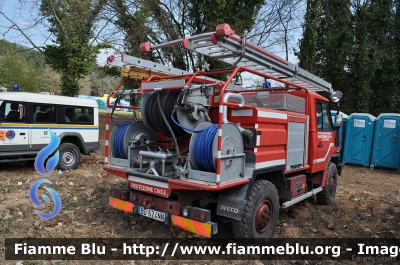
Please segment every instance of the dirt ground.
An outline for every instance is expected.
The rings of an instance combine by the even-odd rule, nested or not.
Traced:
[[[51,220],[43,220],[37,215],[28,195],[29,188],[36,181],[44,177],[34,170],[33,162],[0,165],[0,248],[1,264],[16,264],[17,261],[4,261],[4,238],[49,237],[94,238],[185,238],[194,237],[191,233],[142,217],[126,214],[109,207],[108,198],[110,188],[126,185],[120,179],[103,171],[105,132],[105,115],[101,114],[101,149],[89,156],[82,156],[81,163],[77,169],[63,172],[60,176],[56,170],[48,178],[52,183],[51,187],[58,192],[62,201],[62,211]],[[400,175],[395,170],[366,168],[346,165],[339,180],[336,201],[328,206],[317,205],[313,198],[303,201],[285,210],[281,210],[277,228],[273,237],[282,238],[390,238],[400,237]],[[335,262],[309,261],[275,261],[224,261],[152,261],[50,261],[26,262],[22,264],[156,264],[296,264],[330,264]],[[219,237],[233,238],[231,223],[227,222],[220,227]],[[341,261],[335,264],[350,263]],[[121,115],[118,119],[125,119]]]

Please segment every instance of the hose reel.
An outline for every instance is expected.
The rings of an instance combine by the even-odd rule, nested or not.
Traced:
[[[172,90],[168,91],[162,91],[148,92],[143,95],[141,107],[142,119],[146,126],[154,131],[159,132],[169,137],[173,137],[170,132],[160,114],[159,108],[161,108],[164,115],[173,131],[172,133],[178,137],[182,135],[186,132],[191,134],[194,129],[200,124],[208,120],[208,99],[194,91],[190,93],[186,91],[176,90]],[[171,118],[171,114],[175,121],[182,125],[180,128]],[[160,104],[158,106],[157,98],[159,96]]]
[[[142,98],[142,103],[141,107],[142,119],[144,123],[147,127],[155,132],[159,132],[169,137],[173,137],[172,136],[167,126],[162,118],[159,108],[161,106],[162,111],[174,133],[176,136],[180,136],[185,132],[173,122],[170,117],[178,98],[181,91],[158,91],[144,94]],[[160,106],[158,104],[157,100],[157,96],[159,96]],[[174,118],[176,119],[176,114]]]
[[[155,145],[156,137],[156,133],[146,127],[143,121],[129,122],[131,121],[124,121],[116,125],[112,131],[110,138],[110,146],[112,154],[115,158],[128,159],[128,148],[133,147],[145,150],[147,150],[147,146]],[[136,155],[136,152],[130,156],[133,157]]]
[[[197,126],[195,131],[200,131],[202,132],[192,134],[189,145],[189,156],[192,167],[196,170],[211,172],[216,172],[216,163],[218,156],[218,125],[208,122],[204,122]],[[244,157],[244,152],[243,139],[239,129],[235,124],[227,123],[228,124],[223,124],[222,131],[221,165],[221,176],[223,171],[229,174],[238,175],[242,172],[241,167],[238,162],[237,164],[233,163],[234,158],[239,157]]]

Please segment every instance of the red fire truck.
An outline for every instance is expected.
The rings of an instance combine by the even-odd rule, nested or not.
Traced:
[[[105,170],[126,180],[130,187],[125,190],[112,187],[109,200],[111,207],[127,212],[141,215],[178,227],[205,237],[210,237],[219,231],[214,216],[224,216],[232,219],[234,236],[241,238],[266,238],[272,236],[276,227],[280,208],[285,208],[315,195],[319,204],[328,205],[335,199],[338,178],[341,174],[342,166],[338,158],[339,148],[337,131],[340,125],[340,114],[333,125],[328,99],[315,92],[322,91],[330,93],[333,102],[339,102],[342,95],[340,91],[332,91],[330,83],[248,42],[235,34],[228,24],[217,25],[216,31],[188,37],[159,45],[140,44],[141,51],[147,52],[175,45],[179,45],[203,58],[218,60],[230,66],[226,69],[209,71],[201,70],[192,73],[123,54],[120,63],[126,77],[107,97],[137,99],[140,94],[140,105],[131,108],[140,109],[142,120],[117,123],[111,133],[107,132]],[[153,73],[150,77],[142,80],[140,88],[128,91],[120,89],[126,81],[139,76],[146,71]],[[246,88],[238,81],[239,77],[246,74],[259,77],[264,83],[260,88],[254,87]],[[213,75],[227,74],[227,81],[216,80]],[[107,63],[118,65],[117,60],[110,56]],[[111,116],[107,111],[107,130]]]

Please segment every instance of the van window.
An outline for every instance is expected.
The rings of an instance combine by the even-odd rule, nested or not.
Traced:
[[[25,122],[25,104],[18,102],[3,102],[0,108],[0,120],[4,122],[14,122],[18,123],[21,122]]]
[[[56,109],[58,109],[54,106],[48,105],[34,105],[33,108],[33,121],[36,123],[56,123]]]
[[[87,123],[92,124],[93,122],[93,108],[89,107],[83,108],[85,107],[66,107],[65,110],[65,122],[68,123]]]

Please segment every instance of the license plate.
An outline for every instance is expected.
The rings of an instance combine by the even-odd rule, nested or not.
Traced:
[[[138,212],[139,214],[147,217],[153,219],[163,222],[165,222],[166,218],[166,214],[162,212],[151,209],[145,209],[144,207],[140,206],[138,206]]]

